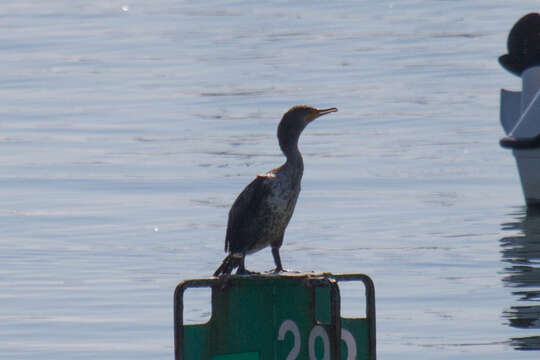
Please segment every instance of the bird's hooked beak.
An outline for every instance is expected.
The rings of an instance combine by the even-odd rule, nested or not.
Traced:
[[[322,109],[315,109],[315,111],[308,115],[307,120],[307,122],[310,122],[321,116],[334,112],[337,112],[338,110],[337,108],[333,107],[332,108]]]

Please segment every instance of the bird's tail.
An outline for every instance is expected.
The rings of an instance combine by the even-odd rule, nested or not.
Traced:
[[[215,276],[230,274],[234,269],[235,268],[239,266],[242,260],[242,256],[239,257],[237,254],[229,254],[223,261],[222,263],[215,272],[214,275]]]

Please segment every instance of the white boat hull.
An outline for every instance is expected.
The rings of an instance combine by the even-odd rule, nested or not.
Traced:
[[[540,148],[536,148],[534,149],[514,149],[513,151],[516,161],[521,181],[522,188],[527,205],[540,205]]]

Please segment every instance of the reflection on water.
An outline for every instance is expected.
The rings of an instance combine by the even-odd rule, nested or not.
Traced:
[[[518,300],[516,304],[503,311],[503,316],[508,320],[508,324],[512,327],[523,329],[540,329],[540,209],[522,209],[518,214],[515,222],[503,224],[504,230],[519,230],[521,234],[514,236],[503,237],[501,240],[502,254],[503,261],[508,264],[504,269],[504,276],[503,280],[506,286],[513,289],[512,294]],[[540,335],[534,335],[525,337],[512,338],[511,343],[517,350],[540,350]]]

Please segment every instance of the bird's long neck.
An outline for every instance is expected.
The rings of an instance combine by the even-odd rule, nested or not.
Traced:
[[[277,135],[280,148],[287,159],[284,165],[287,173],[296,178],[301,179],[303,172],[303,161],[302,156],[298,148],[299,139],[304,127],[304,125],[300,119],[295,118],[291,118],[286,114],[279,124]]]
[[[301,154],[298,148],[298,138],[294,139],[290,139],[287,141],[283,141],[280,138],[280,147],[287,159],[284,166],[290,169],[301,179],[303,172],[304,168],[303,159]]]

